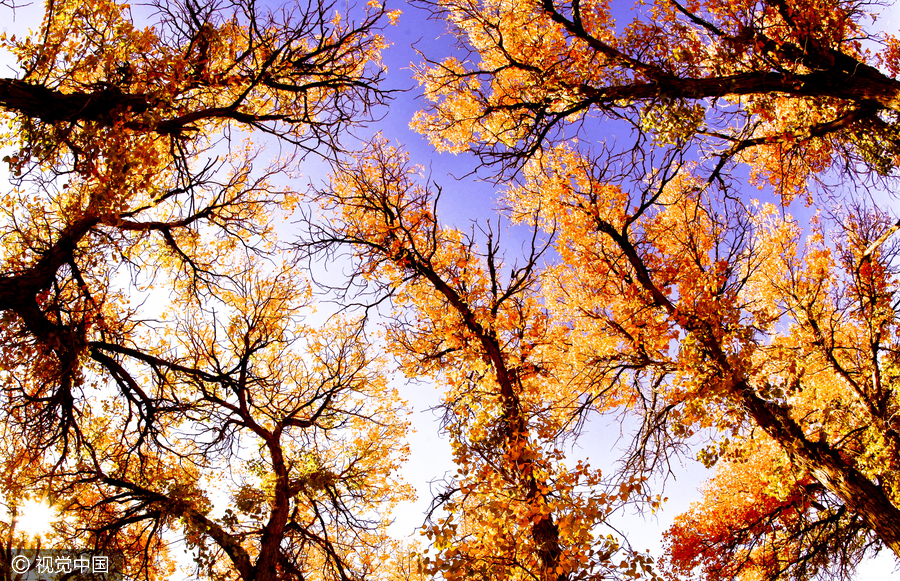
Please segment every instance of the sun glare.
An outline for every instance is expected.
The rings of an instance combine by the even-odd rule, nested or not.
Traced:
[[[19,508],[19,513],[16,525],[17,529],[30,536],[38,536],[43,535],[49,532],[53,523],[57,516],[55,510],[45,502],[30,500],[24,502]]]

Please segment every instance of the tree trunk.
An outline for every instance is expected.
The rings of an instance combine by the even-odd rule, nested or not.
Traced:
[[[30,118],[36,118],[48,123],[64,121],[97,121],[112,124],[113,118],[112,111],[129,109],[133,113],[141,113],[151,108],[144,95],[131,95],[123,93],[119,88],[111,85],[89,92],[78,92],[66,93],[17,79],[0,78],[0,108],[19,113]]]
[[[758,425],[787,451],[794,463],[809,473],[824,486],[843,501],[847,507],[861,516],[884,543],[900,559],[900,510],[890,500],[882,488],[874,484],[840,457],[839,453],[824,442],[813,442],[807,439],[801,428],[788,414],[788,410],[759,398],[742,379],[737,387],[740,391],[743,406]]]

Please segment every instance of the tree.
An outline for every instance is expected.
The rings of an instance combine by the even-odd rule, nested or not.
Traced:
[[[265,11],[256,3],[160,2],[149,7],[144,29],[127,5],[102,0],[49,2],[39,31],[30,37],[2,39],[19,62],[19,76],[0,80],[0,97],[13,189],[3,196],[2,219],[0,398],[9,431],[29,435],[4,447],[5,475],[20,474],[13,488],[41,494],[70,517],[55,525],[54,546],[85,546],[124,553],[128,578],[164,578],[171,563],[166,531],[180,531],[196,553],[197,575],[215,579],[357,579],[373,577],[390,543],[385,531],[390,506],[410,494],[394,474],[404,454],[402,409],[356,320],[317,329],[301,323],[312,302],[307,287],[278,239],[275,225],[296,206],[297,193],[272,183],[308,153],[337,157],[342,131],[371,117],[372,107],[382,102],[379,28],[387,13],[379,3],[342,15],[327,3]],[[275,138],[284,155],[267,167],[259,167],[260,146],[238,138],[254,134]]]
[[[610,3],[538,1],[514,5],[501,2],[471,3],[450,0],[421,3],[447,18],[464,49],[476,58],[429,61],[418,72],[432,105],[417,117],[416,124],[439,148],[460,151],[471,147],[489,162],[513,168],[547,146],[547,142],[572,133],[571,124],[580,124],[588,139],[597,128],[581,122],[588,117],[618,119],[653,134],[658,143],[682,143],[695,137],[718,162],[708,173],[712,180],[736,157],[753,162],[759,175],[780,184],[785,195],[795,195],[807,175],[828,168],[836,155],[844,155],[850,165],[861,163],[885,175],[896,165],[896,146],[900,61],[900,41],[893,35],[868,33],[862,21],[872,15],[866,3],[832,1],[690,2],[659,0],[626,14],[632,21],[619,28]]]
[[[199,571],[213,578],[341,579],[374,578],[379,562],[391,550],[384,530],[392,505],[410,494],[393,476],[402,457],[406,425],[397,415],[401,404],[369,353],[360,327],[347,320],[321,330],[297,324],[294,314],[305,294],[284,272],[270,278],[249,277],[222,293],[222,303],[209,299],[178,323],[177,344],[153,353],[119,345],[103,348],[144,369],[144,373],[119,371],[116,382],[146,384],[172,411],[160,406],[158,423],[169,428],[154,439],[164,448],[152,455],[118,436],[129,429],[108,416],[96,420],[97,440],[86,443],[91,453],[61,477],[69,481],[56,494],[77,493],[83,484],[95,485],[69,502],[71,510],[83,510],[96,519],[87,528],[105,536],[129,529],[151,532],[180,518],[189,545],[197,547]],[[220,479],[231,500],[223,515],[213,520],[208,490]]]
[[[890,267],[897,246],[879,247],[875,258],[865,254],[888,224],[886,215],[850,214],[845,222],[845,239],[834,244],[836,257],[819,242],[809,243],[805,265],[795,256],[797,237],[787,233],[796,226],[779,224],[782,234],[769,237],[783,246],[775,264],[759,265],[768,273],[749,282],[759,294],[775,294],[793,323],[790,332],[774,338],[758,361],[769,380],[758,390],[785,404],[805,436],[822,455],[837,451],[845,471],[873,484],[891,505],[897,506],[896,466],[898,461],[897,434],[893,415],[896,404],[896,326],[895,267]],[[680,565],[703,552],[705,562],[717,562],[720,554],[730,557],[723,578],[736,571],[735,565],[748,559],[774,577],[786,570],[803,579],[833,559],[840,574],[850,578],[853,568],[870,545],[888,544],[868,518],[867,507],[848,502],[831,488],[821,472],[792,468],[790,454],[773,447],[767,434],[749,433],[727,457],[696,511],[719,510],[727,502],[741,507],[749,498],[733,499],[749,492],[766,500],[751,509],[758,514],[738,519],[724,537],[712,536],[690,550],[684,545],[685,526],[694,526],[700,519],[684,519],[672,529],[673,561]],[[873,510],[890,511],[890,505]],[[756,465],[755,475],[746,471]]]
[[[441,189],[418,181],[406,155],[377,138],[354,164],[335,173],[331,187],[315,196],[328,218],[324,221],[308,220],[309,233],[301,248],[310,256],[352,248],[352,276],[347,290],[373,292],[371,307],[390,298],[396,309],[387,327],[386,342],[408,376],[434,378],[445,388],[443,426],[451,441],[457,471],[434,501],[425,533],[437,554],[421,557],[425,574],[450,579],[537,579],[542,580],[636,578],[651,572],[651,559],[612,534],[597,538],[607,516],[643,490],[643,478],[635,478],[611,490],[596,470],[581,462],[570,468],[564,464],[563,440],[577,428],[571,423],[579,411],[590,404],[590,396],[570,389],[558,376],[569,372],[555,345],[565,334],[552,327],[539,298],[538,261],[547,247],[539,240],[537,227],[521,262],[504,263],[497,227],[475,227],[468,233],[440,224],[436,212]]]
[[[390,546],[384,530],[391,506],[410,494],[393,476],[400,461],[406,423],[400,420],[396,391],[385,387],[385,375],[369,354],[359,326],[347,321],[319,330],[298,323],[295,315],[309,296],[286,272],[266,278],[252,271],[236,274],[234,283],[177,318],[174,338],[152,345],[92,343],[97,372],[107,369],[120,389],[150,394],[154,402],[153,434],[141,442],[133,424],[137,421],[121,394],[92,394],[100,403],[86,407],[79,418],[79,451],[15,485],[45,491],[68,515],[77,517],[74,526],[62,521],[56,528],[56,537],[63,547],[92,538],[102,550],[124,552],[128,574],[135,577],[160,575],[158,559],[167,555],[159,533],[166,528],[183,529],[187,544],[197,551],[198,574],[219,579],[303,578],[348,579],[371,577]],[[212,515],[214,495],[227,496],[228,507]],[[25,453],[36,451],[24,443]]]
[[[427,5],[447,18],[470,58],[427,62],[418,72],[432,103],[416,121],[441,149],[472,149],[520,178],[505,197],[512,213],[527,224],[539,219],[555,235],[559,264],[543,272],[542,283],[552,321],[566,331],[571,350],[587,373],[608,383],[613,400],[627,402],[644,420],[625,468],[640,474],[660,465],[692,435],[713,430],[735,442],[719,444],[730,453],[705,500],[673,529],[674,562],[685,572],[703,556],[707,573],[726,578],[751,574],[807,576],[831,567],[846,573],[874,543],[900,555],[900,499],[896,496],[897,426],[892,422],[898,405],[893,379],[896,311],[893,249],[883,242],[889,223],[881,213],[854,207],[846,191],[852,181],[897,175],[897,38],[865,31],[866,6],[847,2],[682,3],[661,0],[616,28],[610,5],[592,2],[509,4],[446,1]],[[843,209],[832,222],[817,214],[805,242],[786,208],[797,195],[825,211],[827,200],[843,200]],[[623,121],[635,134],[631,149],[592,138],[609,130],[592,118]],[[735,477],[743,462],[760,463],[754,444],[774,441],[774,466],[763,475]],[[774,188],[776,206],[752,203],[740,188],[747,180],[739,163],[750,163],[749,182]],[[740,498],[752,481],[759,507],[722,499]],[[710,448],[700,453],[711,464],[722,451]],[[714,511],[723,524],[715,531],[706,520]],[[827,227],[842,224],[843,234],[830,237]],[[821,185],[836,177],[832,198]],[[690,530],[706,531],[701,543]]]
[[[541,172],[509,195],[529,217],[537,204],[561,230],[557,244],[565,263],[548,274],[547,285],[558,321],[573,328],[572,340],[583,363],[606,375],[645,418],[629,467],[643,472],[696,432],[712,428],[738,441],[735,462],[765,435],[779,445],[784,468],[765,476],[774,498],[784,503],[813,481],[828,499],[820,519],[825,523],[844,510],[864,521],[868,533],[895,552],[897,431],[891,420],[898,404],[890,372],[894,355],[895,300],[890,256],[882,250],[863,256],[888,224],[869,213],[845,215],[846,237],[826,244],[823,225],[818,226],[803,245],[799,225],[772,205],[745,206],[738,198],[712,194],[704,181],[677,164],[664,164],[638,196],[608,184],[571,150],[545,161]],[[717,453],[708,450],[700,455],[714,462]]]
[[[864,520],[809,476],[802,476],[792,470],[784,454],[772,440],[762,435],[747,442],[741,455],[732,452],[718,462],[716,477],[708,484],[701,501],[680,517],[668,532],[668,569],[685,578],[698,568],[705,579],[764,578],[815,578],[824,576],[830,571],[835,578],[851,578],[861,558],[878,544]]]

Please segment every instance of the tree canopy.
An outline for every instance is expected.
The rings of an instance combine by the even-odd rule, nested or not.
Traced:
[[[872,28],[878,5],[834,0],[599,2],[419,1],[398,11],[384,5],[159,2],[134,8],[109,0],[53,0],[36,32],[0,38],[18,64],[14,75],[0,80],[8,185],[0,211],[0,488],[8,513],[0,516],[0,569],[10,574],[12,550],[35,543],[16,524],[23,499],[42,500],[61,513],[41,547],[116,551],[127,579],[167,578],[175,569],[174,537],[192,550],[195,577],[227,580],[516,580],[849,578],[862,560],[884,548],[900,559],[900,334],[896,218],[864,193],[895,185],[900,158],[900,40]],[[465,227],[439,218],[442,196],[465,182],[435,183],[386,131],[361,144],[353,128],[366,131],[393,93],[382,60],[394,22],[425,13],[442,21],[459,43],[452,55],[421,53],[412,70],[425,96],[412,124],[440,150],[475,154],[480,172],[499,184],[500,210]],[[441,389],[440,428],[451,443],[455,470],[436,491],[419,540],[392,538],[387,526],[413,490],[399,478],[410,420],[394,386],[401,377],[435,383]],[[661,561],[634,548],[615,522],[625,508],[661,509],[673,464],[696,460],[715,471],[697,503],[674,520]],[[637,426],[614,472],[571,458],[589,423],[604,414]],[[331,179],[304,189],[297,177],[313,155],[329,163]],[[511,229],[525,244],[509,245]]]
[[[411,493],[395,479],[407,423],[380,359],[368,346],[356,319],[319,327],[302,322],[313,301],[308,283],[283,250],[274,226],[297,205],[297,193],[275,184],[307,151],[338,155],[341,137],[350,125],[364,121],[383,98],[380,27],[386,11],[374,5],[343,16],[324,4],[267,11],[255,3],[161,3],[149,7],[148,25],[139,24],[124,3],[50,2],[36,34],[2,40],[19,62],[19,76],[0,81],[12,188],[3,195],[1,286],[2,352],[6,502],[37,493],[72,517],[56,526],[54,547],[88,546],[123,553],[129,578],[166,578],[173,562],[163,532],[176,530],[195,551],[198,574],[215,579],[358,579],[374,574],[392,543],[384,532],[391,506]],[[285,146],[282,157],[263,164],[251,135],[271,134]],[[15,520],[4,522],[6,538],[13,540]],[[216,493],[227,505],[213,511]]]

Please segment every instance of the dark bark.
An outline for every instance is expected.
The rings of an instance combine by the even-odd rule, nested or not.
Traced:
[[[129,110],[133,113],[142,113],[148,110],[151,105],[145,96],[125,94],[117,87],[111,85],[98,88],[91,92],[80,92],[66,93],[22,80],[8,79],[0,79],[0,108],[19,113],[27,117],[41,120],[47,123],[82,121],[94,121],[109,125],[114,124],[116,113]]]
[[[842,500],[851,510],[861,516],[887,547],[900,557],[900,511],[890,500],[881,487],[874,484],[842,458],[838,452],[825,443],[807,439],[802,429],[789,415],[788,410],[766,401],[756,395],[743,379],[739,379],[736,387],[743,407],[753,419],[755,423],[782,446],[796,464]]]
[[[14,310],[21,305],[24,297],[35,294],[50,287],[60,268],[72,261],[75,250],[80,240],[94,227],[100,223],[100,218],[93,216],[85,216],[75,221],[62,230],[59,236],[33,265],[23,271],[0,275],[0,311],[7,310]]]
[[[273,469],[276,479],[274,497],[269,519],[262,532],[260,543],[260,550],[253,571],[253,578],[257,581],[276,581],[278,577],[277,567],[281,554],[281,544],[289,515],[290,497],[291,499],[288,469],[285,464],[281,446],[278,440],[278,434],[263,434],[266,445],[271,457]]]
[[[721,77],[701,78],[681,78],[673,76],[666,76],[651,82],[637,82],[630,84],[596,88],[589,86],[582,86],[577,89],[593,104],[612,102],[621,100],[638,101],[659,98],[696,100],[734,95],[755,95],[782,93],[798,97],[831,97],[854,102],[871,110],[886,109],[900,112],[900,82],[876,72],[865,74],[858,72],[854,74],[841,71],[823,71],[800,76],[774,72],[753,72]]]

